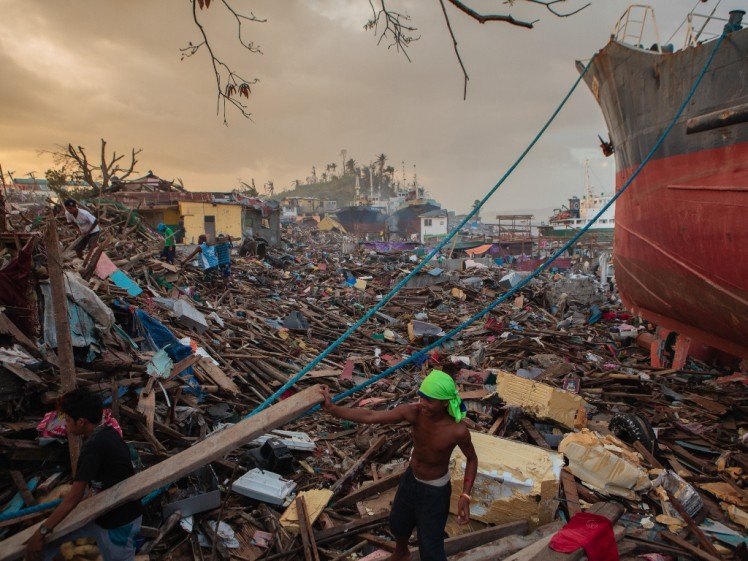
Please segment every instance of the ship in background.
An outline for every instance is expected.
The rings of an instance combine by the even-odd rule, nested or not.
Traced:
[[[354,200],[350,205],[337,210],[335,214],[336,220],[345,228],[347,232],[356,235],[365,235],[370,234],[383,237],[388,217],[387,203],[374,198],[371,192],[369,198],[363,197],[360,192],[360,186],[359,177],[356,175]]]
[[[388,229],[390,235],[406,240],[415,235],[419,235],[421,227],[420,222],[421,215],[441,209],[441,204],[436,200],[429,198],[425,188],[418,184],[417,176],[414,174],[413,183],[399,192],[397,202],[399,203],[388,219]]]
[[[543,238],[567,239],[577,235],[581,229],[589,224],[603,207],[610,202],[612,195],[601,194],[597,195],[593,194],[589,177],[589,163],[588,160],[585,164],[585,177],[586,193],[581,199],[575,196],[569,199],[569,205],[559,209],[555,209],[547,224],[543,223],[538,228],[538,232]],[[611,244],[614,238],[615,216],[615,202],[600,217],[597,221],[593,222],[583,236],[581,240],[593,241],[599,244]]]
[[[729,20],[719,20],[718,36],[724,26],[728,32],[690,103],[651,160],[616,203],[614,252],[616,281],[624,304],[647,320],[692,339],[742,358],[748,358],[748,226],[748,99],[748,30],[741,27],[743,12],[732,11]],[[714,25],[716,18],[697,19],[696,14],[689,14],[687,40],[681,51],[661,44],[655,30],[655,44],[644,44],[644,21],[654,21],[652,8],[632,5],[619,22],[609,43],[597,54],[584,78],[602,111],[610,134],[610,143],[603,143],[603,150],[616,156],[616,185],[619,190],[651,150],[682,104],[714,49],[716,36],[706,37],[707,23]],[[644,18],[634,8],[645,10]]]

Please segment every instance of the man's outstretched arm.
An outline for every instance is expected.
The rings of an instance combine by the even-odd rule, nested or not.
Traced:
[[[339,418],[365,424],[389,424],[412,420],[413,405],[401,405],[390,410],[378,411],[360,408],[351,408],[332,404],[329,388],[323,384],[319,389],[325,400],[322,405],[323,409],[327,412]]]

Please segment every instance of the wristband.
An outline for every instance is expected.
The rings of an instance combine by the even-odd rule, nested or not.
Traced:
[[[460,496],[460,498],[464,497],[468,499],[469,503],[472,499],[471,496],[466,493],[462,493]]]

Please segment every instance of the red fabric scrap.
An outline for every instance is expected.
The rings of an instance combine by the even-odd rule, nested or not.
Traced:
[[[53,410],[46,413],[36,427],[40,437],[55,438],[67,438],[67,431],[64,413],[58,410]],[[122,438],[123,433],[120,426],[116,419],[112,415],[111,409],[103,409],[102,423],[115,429]]]
[[[555,534],[549,543],[549,547],[555,551],[566,553],[570,553],[580,548],[584,549],[589,561],[619,561],[617,546],[611,521],[607,517],[589,513],[577,513],[560,531]]]

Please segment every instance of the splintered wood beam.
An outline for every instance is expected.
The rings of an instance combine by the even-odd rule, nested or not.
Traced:
[[[318,386],[314,385],[236,424],[197,443],[190,448],[155,465],[86,500],[69,514],[55,529],[54,537],[65,535],[79,528],[115,507],[131,500],[138,499],[155,490],[190,473],[199,467],[223,457],[227,453],[296,418],[324,400]],[[24,557],[25,543],[37,529],[38,525],[34,525],[0,542],[0,561],[10,561]]]
[[[71,331],[68,316],[67,296],[65,286],[65,282],[58,236],[55,222],[49,222],[45,231],[44,240],[47,257],[47,263],[57,344],[57,354],[60,372],[61,389],[64,393],[75,389],[77,384]],[[76,469],[81,445],[81,437],[69,435],[68,439],[71,467],[74,474]]]
[[[659,535],[662,537],[686,551],[691,555],[705,561],[721,561],[724,559],[720,556],[716,557],[706,552],[682,538],[667,531],[662,531]]]
[[[390,512],[382,512],[371,516],[354,520],[348,523],[321,530],[315,533],[315,539],[318,544],[330,542],[345,536],[355,535],[359,532],[383,525],[387,523]]]
[[[24,503],[27,507],[34,506],[38,504],[36,500],[31,493],[27,484],[21,472],[17,470],[10,470],[10,474],[14,483],[16,486],[18,491],[23,499]]]
[[[669,499],[672,504],[686,523],[689,528],[706,552],[719,558],[721,555],[709,539],[694,521],[688,513],[682,504],[670,491],[666,491]]]
[[[339,492],[344,484],[367,462],[371,456],[375,453],[386,443],[387,439],[386,435],[381,435],[370,447],[353,465],[345,474],[339,478],[331,488],[333,492],[333,496]]]
[[[564,492],[564,495],[566,500],[567,512],[570,518],[581,511],[581,507],[579,502],[579,498],[576,481],[574,475],[566,469],[561,469],[561,480]]]
[[[529,525],[526,519],[497,526],[494,526],[466,534],[449,538],[445,540],[445,550],[447,557],[482,546],[486,544],[510,535],[523,535],[527,533]],[[427,560],[421,560],[418,550],[411,550],[411,561],[429,561]]]
[[[304,553],[306,561],[320,561],[319,554],[315,541],[314,535],[308,514],[304,496],[299,495],[296,500],[296,503],[300,532],[304,549]]]
[[[401,469],[392,474],[381,478],[375,482],[365,485],[358,489],[350,493],[335,503],[335,507],[350,506],[354,506],[357,502],[376,494],[389,489],[398,485],[401,478],[405,470]]]

